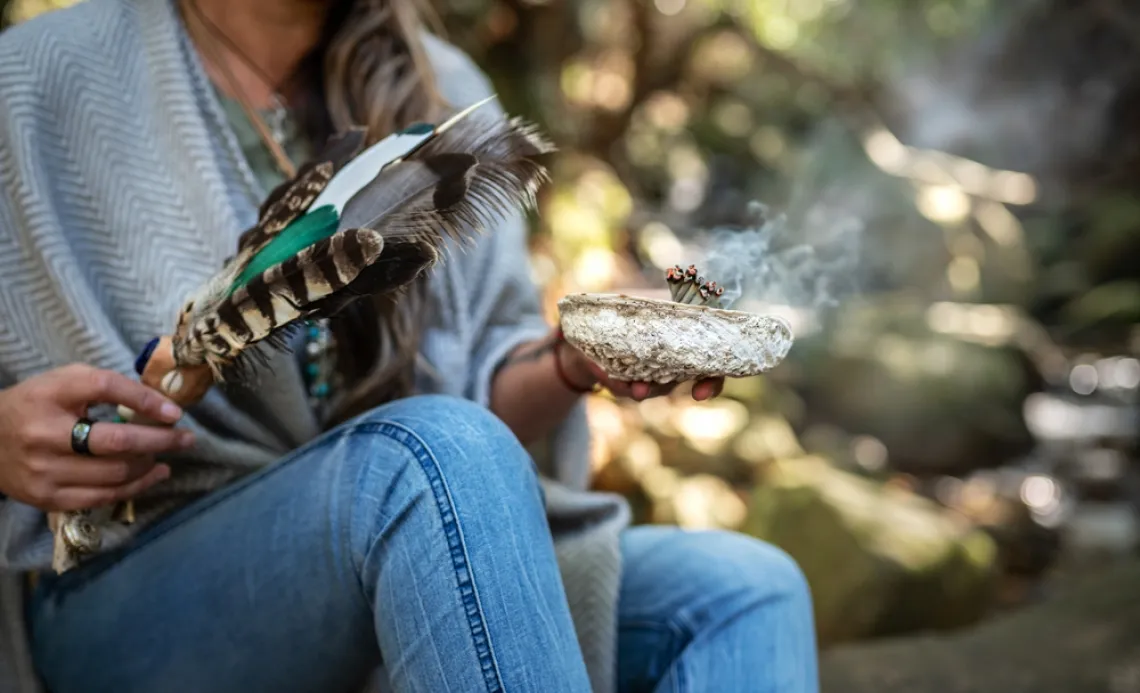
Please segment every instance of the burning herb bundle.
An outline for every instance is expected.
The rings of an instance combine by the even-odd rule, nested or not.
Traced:
[[[720,297],[724,295],[724,289],[715,282],[702,277],[695,265],[691,265],[685,270],[679,265],[666,269],[665,277],[670,289],[672,300],[679,303],[717,308],[721,307]]]

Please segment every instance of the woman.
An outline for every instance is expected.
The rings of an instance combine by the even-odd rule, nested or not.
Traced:
[[[51,692],[357,691],[372,672],[395,691],[815,691],[816,682],[810,603],[802,576],[789,557],[759,542],[727,533],[688,533],[666,528],[626,528],[628,513],[620,499],[588,492],[581,395],[597,384],[634,399],[663,394],[647,385],[611,382],[544,323],[527,273],[522,219],[499,225],[475,250],[451,257],[397,306],[370,305],[296,345],[301,358],[281,355],[256,390],[215,391],[186,414],[122,374],[149,337],[168,331],[178,303],[229,255],[266,192],[330,133],[356,123],[368,124],[372,138],[473,102],[490,92],[485,78],[458,51],[424,33],[411,0],[88,0],[0,35],[0,183],[0,450],[0,555],[8,571],[45,570],[52,552],[42,513],[135,498],[139,521],[106,540],[101,554],[59,577],[42,574],[27,610],[34,666]],[[168,431],[100,421],[91,429],[87,456],[70,448],[69,432],[88,404],[120,404],[179,426]],[[541,443],[554,452],[537,469],[522,445]],[[694,386],[698,400],[716,395],[718,382]],[[325,386],[330,372],[344,384],[333,399]],[[3,654],[18,668],[20,649],[10,645]]]

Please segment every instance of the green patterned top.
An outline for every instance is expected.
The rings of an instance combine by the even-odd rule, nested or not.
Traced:
[[[235,133],[240,147],[252,171],[266,194],[283,182],[284,176],[277,167],[273,155],[238,101],[216,90],[217,96],[231,126]],[[285,135],[282,145],[290,159],[298,167],[311,156],[310,144],[305,138],[294,120],[286,117],[283,128]],[[259,113],[267,124],[273,121],[270,111],[264,110]]]

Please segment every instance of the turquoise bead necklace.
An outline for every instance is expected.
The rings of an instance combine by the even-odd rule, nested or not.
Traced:
[[[325,320],[316,321],[306,320],[304,324],[303,374],[310,405],[319,416],[323,416],[332,391],[335,374],[335,358],[336,342],[331,330]]]

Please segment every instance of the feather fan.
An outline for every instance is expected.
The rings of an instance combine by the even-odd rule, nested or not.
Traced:
[[[482,118],[472,115],[484,100],[459,113],[438,127],[419,124],[387,138],[358,154],[364,134],[353,130],[333,140],[319,157],[302,168],[292,180],[274,190],[262,207],[257,225],[241,237],[237,254],[183,307],[173,339],[175,363],[182,368],[206,364],[220,381],[249,347],[273,338],[298,320],[331,317],[359,297],[399,291],[439,261],[449,241],[467,242],[494,218],[533,204],[536,189],[545,178],[545,170],[533,158],[553,149],[533,128],[516,119]]]

